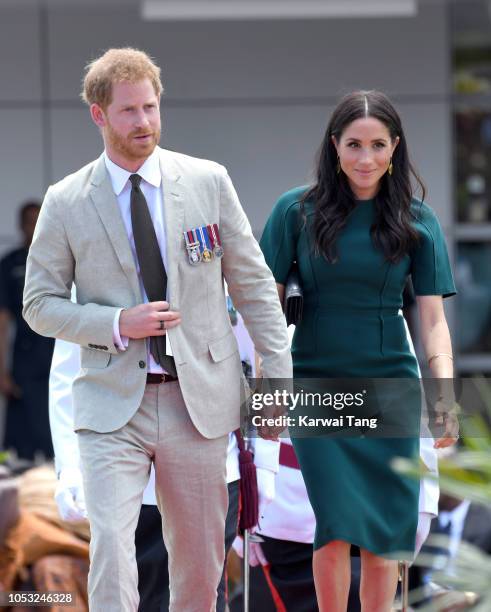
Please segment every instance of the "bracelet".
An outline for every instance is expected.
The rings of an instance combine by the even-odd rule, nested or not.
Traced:
[[[445,356],[446,357],[447,357],[453,361],[453,357],[451,354],[445,353],[439,353],[432,355],[428,360],[428,365],[430,365],[432,361],[433,360],[439,357]]]

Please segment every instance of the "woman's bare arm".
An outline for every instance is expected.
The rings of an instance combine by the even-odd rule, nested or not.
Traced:
[[[439,398],[435,408],[446,414],[445,420],[443,415],[437,417],[437,424],[445,424],[445,431],[443,437],[438,439],[435,443],[436,448],[454,445],[458,437],[458,421],[453,411],[455,404],[455,399],[453,393],[453,378],[454,374],[451,338],[443,306],[443,300],[441,296],[418,296],[417,299],[420,323],[421,338],[430,369],[435,379],[440,379]]]

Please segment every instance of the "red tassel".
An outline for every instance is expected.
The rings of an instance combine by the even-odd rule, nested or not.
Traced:
[[[239,452],[240,488],[242,503],[241,513],[238,527],[242,530],[253,528],[258,522],[258,489],[257,482],[256,467],[253,461],[253,455],[249,450],[244,450]]]
[[[239,529],[242,531],[246,529],[250,529],[257,525],[259,517],[258,514],[258,489],[257,482],[256,467],[253,461],[253,455],[251,451],[245,449],[244,441],[238,429],[236,434],[240,451],[239,456],[240,485],[241,503],[241,507],[239,521]]]

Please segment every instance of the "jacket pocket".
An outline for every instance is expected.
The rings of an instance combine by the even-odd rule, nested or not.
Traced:
[[[81,347],[81,368],[99,368],[101,369],[107,367],[109,363],[111,358],[111,354],[109,352]]]
[[[213,361],[215,362],[219,362],[238,352],[238,345],[234,334],[231,330],[226,336],[212,341],[208,343],[209,352]]]

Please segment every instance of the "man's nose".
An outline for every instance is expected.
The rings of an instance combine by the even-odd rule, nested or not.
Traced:
[[[149,126],[149,121],[147,116],[143,109],[139,111],[138,111],[135,117],[135,121],[136,127],[140,128]]]

